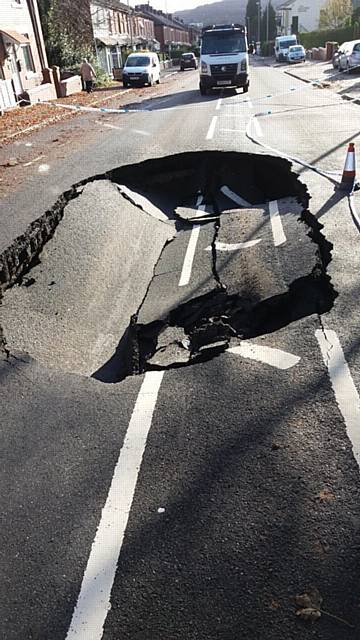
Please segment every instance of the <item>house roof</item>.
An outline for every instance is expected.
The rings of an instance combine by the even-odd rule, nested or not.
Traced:
[[[277,6],[277,11],[284,9],[290,9],[293,4],[294,4],[296,0],[286,0],[286,1],[281,4],[282,5]]]
[[[128,13],[130,10],[128,6],[120,1],[121,0],[91,0],[91,4],[119,11]]]
[[[18,44],[27,44],[29,43],[29,39],[25,36],[21,34],[16,31],[8,29],[0,29],[0,33],[4,35],[6,37],[5,38],[9,39]]]
[[[186,31],[188,27],[184,23],[173,18],[159,10],[158,11],[154,9],[148,5],[137,5],[135,8],[136,11],[140,11],[144,15],[154,21],[155,25],[160,25],[178,29]]]

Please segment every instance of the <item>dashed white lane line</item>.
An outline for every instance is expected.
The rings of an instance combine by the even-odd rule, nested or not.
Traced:
[[[217,100],[216,109],[216,110],[220,110],[222,102],[222,98],[220,98]]]
[[[38,156],[32,160],[23,164],[24,167],[26,167],[30,166],[38,161],[42,159],[44,159],[45,156],[41,155],[39,156]]]
[[[190,281],[194,257],[198,240],[200,229],[200,225],[195,224],[192,229],[186,252],[184,260],[181,274],[178,286],[180,287],[187,285]],[[198,208],[197,217],[201,217],[203,212],[206,210],[206,205],[202,205],[199,203],[203,200],[201,194],[198,198],[196,205]]]
[[[252,247],[261,242],[261,239],[257,239],[255,240],[251,240],[232,244],[230,243],[215,242],[215,248],[219,251],[228,252],[235,251]],[[204,250],[208,251],[212,251],[212,246],[209,246]]]
[[[50,169],[50,165],[46,164],[40,164],[38,168],[38,172],[41,173],[47,173]]]
[[[269,201],[269,209],[270,219],[273,236],[275,246],[280,246],[286,242],[286,237],[284,232],[280,215],[277,201]]]
[[[119,127],[115,125],[113,125],[109,123],[100,122],[100,123],[103,127],[110,128],[110,129],[122,131],[123,129],[123,127]]]
[[[209,140],[213,138],[215,130],[218,117],[219,116],[213,116],[206,136],[206,139]]]
[[[336,331],[325,329],[323,330],[317,330],[315,334],[319,344],[324,362],[328,370],[336,401],[344,419],[346,427],[347,434],[352,444],[354,456],[358,465],[360,466],[360,398],[354,383],[339,340]]]
[[[221,192],[230,199],[237,204],[242,207],[249,207],[253,206],[250,203],[234,192],[228,187],[225,185],[221,187]]]
[[[120,552],[122,545],[148,435],[164,371],[146,372],[132,415],[114,473],[107,499],[103,509],[99,526],[93,543],[83,579],[80,592],[67,635],[65,640],[101,640],[105,621],[110,607],[110,597]]]
[[[131,131],[137,134],[145,136],[149,136],[152,135],[148,132],[143,130],[136,129],[132,129]]]
[[[296,365],[300,361],[300,357],[290,353],[274,348],[244,341],[238,346],[229,348],[226,353],[230,353],[261,362],[282,370],[288,369]]]

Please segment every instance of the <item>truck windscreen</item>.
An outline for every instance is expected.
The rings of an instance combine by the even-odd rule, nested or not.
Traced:
[[[280,48],[289,48],[291,46],[296,44],[296,41],[294,40],[288,40],[284,41],[280,41]]]
[[[246,52],[246,42],[244,34],[228,31],[230,32],[219,32],[205,33],[202,38],[201,53],[204,54],[233,54],[241,52]]]

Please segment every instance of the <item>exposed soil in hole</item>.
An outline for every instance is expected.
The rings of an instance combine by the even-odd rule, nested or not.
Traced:
[[[139,298],[134,296],[131,317],[121,318],[110,328],[103,329],[103,317],[121,315],[113,281],[101,284],[112,295],[96,309],[100,297],[89,291],[94,320],[88,333],[84,322],[83,343],[89,342],[89,356],[77,353],[73,344],[67,355],[66,324],[58,325],[55,317],[50,317],[54,343],[58,332],[64,329],[59,358],[47,345],[44,358],[32,344],[27,345],[27,336],[20,345],[15,337],[10,340],[6,326],[1,348],[11,350],[19,348],[52,366],[93,376],[107,382],[117,382],[126,376],[140,373],[149,369],[182,366],[210,358],[227,348],[230,340],[249,338],[273,331],[309,314],[320,314],[330,309],[336,296],[326,272],[331,256],[331,246],[322,235],[321,226],[308,210],[309,195],[287,161],[270,156],[211,151],[178,154],[114,169],[106,175],[96,176],[75,186],[58,200],[54,207],[33,223],[22,237],[17,239],[0,257],[0,284],[2,291],[16,284],[27,292],[36,291],[39,278],[34,269],[41,261],[43,270],[47,268],[46,255],[41,254],[47,241],[56,242],[56,236],[51,240],[69,202],[82,195],[90,182],[96,200],[97,180],[101,186],[106,180],[127,187],[130,194],[113,192],[124,204],[110,211],[110,216],[123,216],[129,230],[129,215],[151,218],[164,229],[167,218],[176,224],[177,233],[169,248],[170,230],[164,232],[159,254],[153,253],[152,267],[147,263],[146,285]],[[211,236],[209,244],[209,264],[200,275],[207,283],[206,289],[190,288],[183,294],[174,280],[173,286],[174,301],[157,315],[155,306],[151,321],[143,321],[143,310],[157,293],[156,286],[157,268],[165,253],[173,250],[192,229],[191,207],[195,215],[198,198],[207,208],[201,223]],[[303,242],[299,254],[292,257],[291,246],[274,254],[274,261],[291,261],[289,281],[282,276],[280,267],[272,275],[272,255],[267,237],[270,227],[266,203],[273,200],[285,202],[285,220],[291,233]],[[246,242],[258,235],[256,247],[232,254],[231,263],[218,250],[217,239],[237,242],[231,237],[244,220],[250,221],[254,228],[251,232],[249,223],[242,230],[241,240]],[[133,263],[135,237],[124,244],[121,261],[129,267],[128,280],[130,284],[139,266]],[[244,209],[229,200],[224,203],[223,185],[249,203]],[[146,253],[146,247],[158,233],[152,226],[145,236],[141,252]],[[181,270],[186,244],[180,251],[174,269]],[[76,268],[84,263],[80,260],[72,266],[74,272],[73,287],[76,287]],[[57,281],[54,277],[48,284],[53,296]],[[40,322],[35,342],[41,343],[42,331]],[[21,323],[30,322],[25,307]],[[190,207],[190,215],[183,217],[178,213]],[[78,239],[73,236],[68,241],[76,246]],[[94,225],[92,242],[98,242]],[[82,323],[80,307],[76,324]],[[107,251],[104,259],[111,260],[111,252]]]

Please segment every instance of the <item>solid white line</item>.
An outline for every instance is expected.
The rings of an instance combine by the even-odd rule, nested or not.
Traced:
[[[31,166],[31,165],[40,160],[45,158],[46,156],[41,155],[35,158],[31,161],[28,162],[23,165],[25,167]]]
[[[269,202],[269,211],[274,243],[275,246],[280,246],[286,242],[286,237],[284,233],[281,219],[278,208],[278,204],[276,200]]]
[[[219,110],[221,107],[222,102],[222,98],[220,98],[217,100],[216,109],[217,110]]]
[[[218,118],[217,116],[213,116],[207,133],[206,138],[208,140],[212,139],[215,131],[216,123]]]
[[[106,503],[103,509],[100,522],[92,547],[83,579],[80,592],[66,640],[102,640],[103,628],[110,606],[110,595],[131,507],[141,464],[164,371],[146,372],[130,421],[126,435],[114,473]]]
[[[253,240],[247,241],[231,244],[229,243],[215,242],[215,247],[218,251],[222,251],[227,252],[235,251],[247,248],[254,246],[262,241],[259,239]],[[210,252],[212,250],[212,246],[208,246],[205,250]]]
[[[278,349],[243,341],[240,345],[232,348],[229,348],[226,353],[232,353],[247,358],[261,362],[282,370],[288,369],[296,365],[300,361],[300,357],[294,355],[290,353]]]
[[[336,401],[343,416],[345,422],[347,434],[352,444],[354,456],[358,465],[360,466],[360,398],[354,383],[340,343],[336,331],[325,329],[323,330],[317,330],[315,334],[319,344],[325,365],[327,366]]]
[[[200,225],[194,225],[192,229],[186,252],[184,260],[181,274],[178,286],[180,287],[186,285],[190,282],[192,267],[193,262],[200,230]],[[201,217],[202,213],[206,210],[206,205],[200,205],[201,199],[202,201],[202,196],[199,196],[197,202],[198,210],[197,217]]]
[[[222,188],[221,186],[221,192],[230,199],[234,201],[237,204],[243,207],[251,207],[252,205],[240,196],[234,192],[228,187],[227,186],[223,186]]]
[[[263,137],[263,134],[262,129],[258,120],[255,116],[252,120],[254,125],[256,135],[259,137]]]

